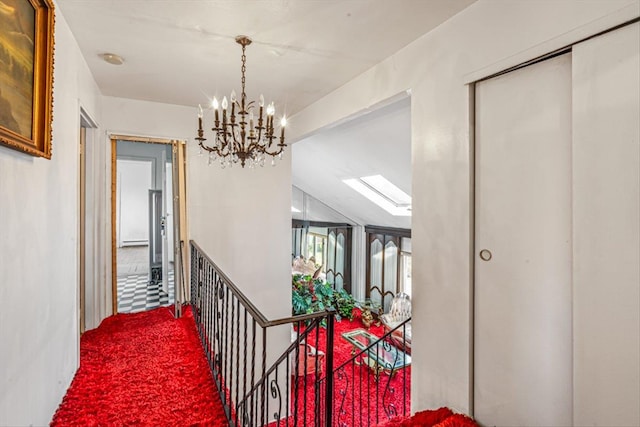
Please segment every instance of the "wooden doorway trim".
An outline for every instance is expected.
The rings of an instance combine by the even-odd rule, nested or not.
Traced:
[[[111,218],[111,251],[112,289],[112,313],[117,315],[117,307],[118,303],[117,298],[117,265],[116,236],[116,192],[117,172],[116,168],[117,148],[117,139],[112,137],[111,140]]]
[[[116,211],[117,163],[117,141],[126,141],[138,143],[161,144],[174,145],[179,144],[181,145],[185,142],[181,140],[162,138],[112,134],[109,137],[111,141],[111,234],[111,244],[112,298],[112,310],[113,314],[117,314],[118,301],[117,298],[117,262],[116,227]],[[175,295],[178,296],[177,289]]]
[[[174,259],[175,263],[174,268],[175,279],[174,281],[175,291],[176,313],[181,316],[181,304],[190,299],[190,287],[186,286],[187,278],[190,277],[190,252],[185,245],[188,240],[186,201],[186,141],[176,141],[173,146],[176,162],[173,166],[174,208],[174,242],[175,248]]]

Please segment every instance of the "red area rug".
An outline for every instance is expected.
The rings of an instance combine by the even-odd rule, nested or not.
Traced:
[[[105,319],[97,329],[88,331],[82,336],[80,366],[68,391],[51,422],[52,426],[178,426],[226,426],[227,422],[189,309],[181,319],[175,319],[169,308],[160,308],[151,311],[133,314],[119,314]]]

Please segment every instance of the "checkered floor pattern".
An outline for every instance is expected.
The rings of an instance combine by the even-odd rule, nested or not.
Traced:
[[[149,285],[149,274],[128,275],[117,278],[118,302],[118,313],[131,313],[145,311],[162,306],[173,304],[175,302],[174,279],[174,271],[168,272],[168,294],[161,290],[163,284]]]

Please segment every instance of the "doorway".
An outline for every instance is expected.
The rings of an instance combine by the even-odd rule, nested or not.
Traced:
[[[99,149],[96,145],[95,138],[96,123],[81,106],[80,111],[80,120],[78,154],[79,168],[79,212],[78,231],[79,259],[78,267],[79,327],[80,335],[86,330],[95,327],[104,316],[106,311],[106,304],[100,292],[99,269],[97,260],[99,251],[99,232],[96,219],[98,215],[96,208],[98,196],[96,190],[98,179],[95,164],[99,156]]]
[[[123,313],[134,313],[174,304],[178,307],[183,299],[180,289],[184,275],[181,249],[186,235],[185,224],[180,218],[185,213],[186,205],[184,198],[184,162],[186,145],[180,141],[117,136],[112,136],[112,252],[114,312]]]
[[[358,301],[367,302],[372,287],[377,286],[374,298],[382,300],[381,293],[385,292],[387,306],[398,289],[398,282],[409,287],[410,272],[397,277],[401,249],[404,253],[401,266],[409,268],[409,245],[402,249],[399,239],[393,248],[387,248],[386,273],[388,284],[383,291],[381,282],[373,282],[368,262],[369,254],[366,228],[401,229],[408,237],[411,227],[411,99],[407,93],[401,93],[345,122],[332,126],[292,145],[292,219],[310,223],[329,223],[326,233],[327,278],[339,284],[344,281],[345,287]],[[306,230],[293,229],[292,245],[317,244],[323,240],[306,235]],[[342,231],[330,223],[348,224]],[[300,255],[310,256],[309,249],[305,249]],[[379,258],[382,251],[373,251]]]

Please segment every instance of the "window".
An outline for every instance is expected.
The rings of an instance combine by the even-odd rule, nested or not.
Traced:
[[[397,229],[384,227],[366,226],[365,230],[367,237],[367,256],[365,297],[370,299],[374,303],[382,305],[384,311],[388,311],[392,299],[398,292],[405,292],[411,295],[411,248],[410,229]]]
[[[325,269],[325,262],[326,236],[314,233],[309,232],[307,235],[307,251],[308,259],[315,258],[315,265],[322,265],[322,271],[326,270]]]

